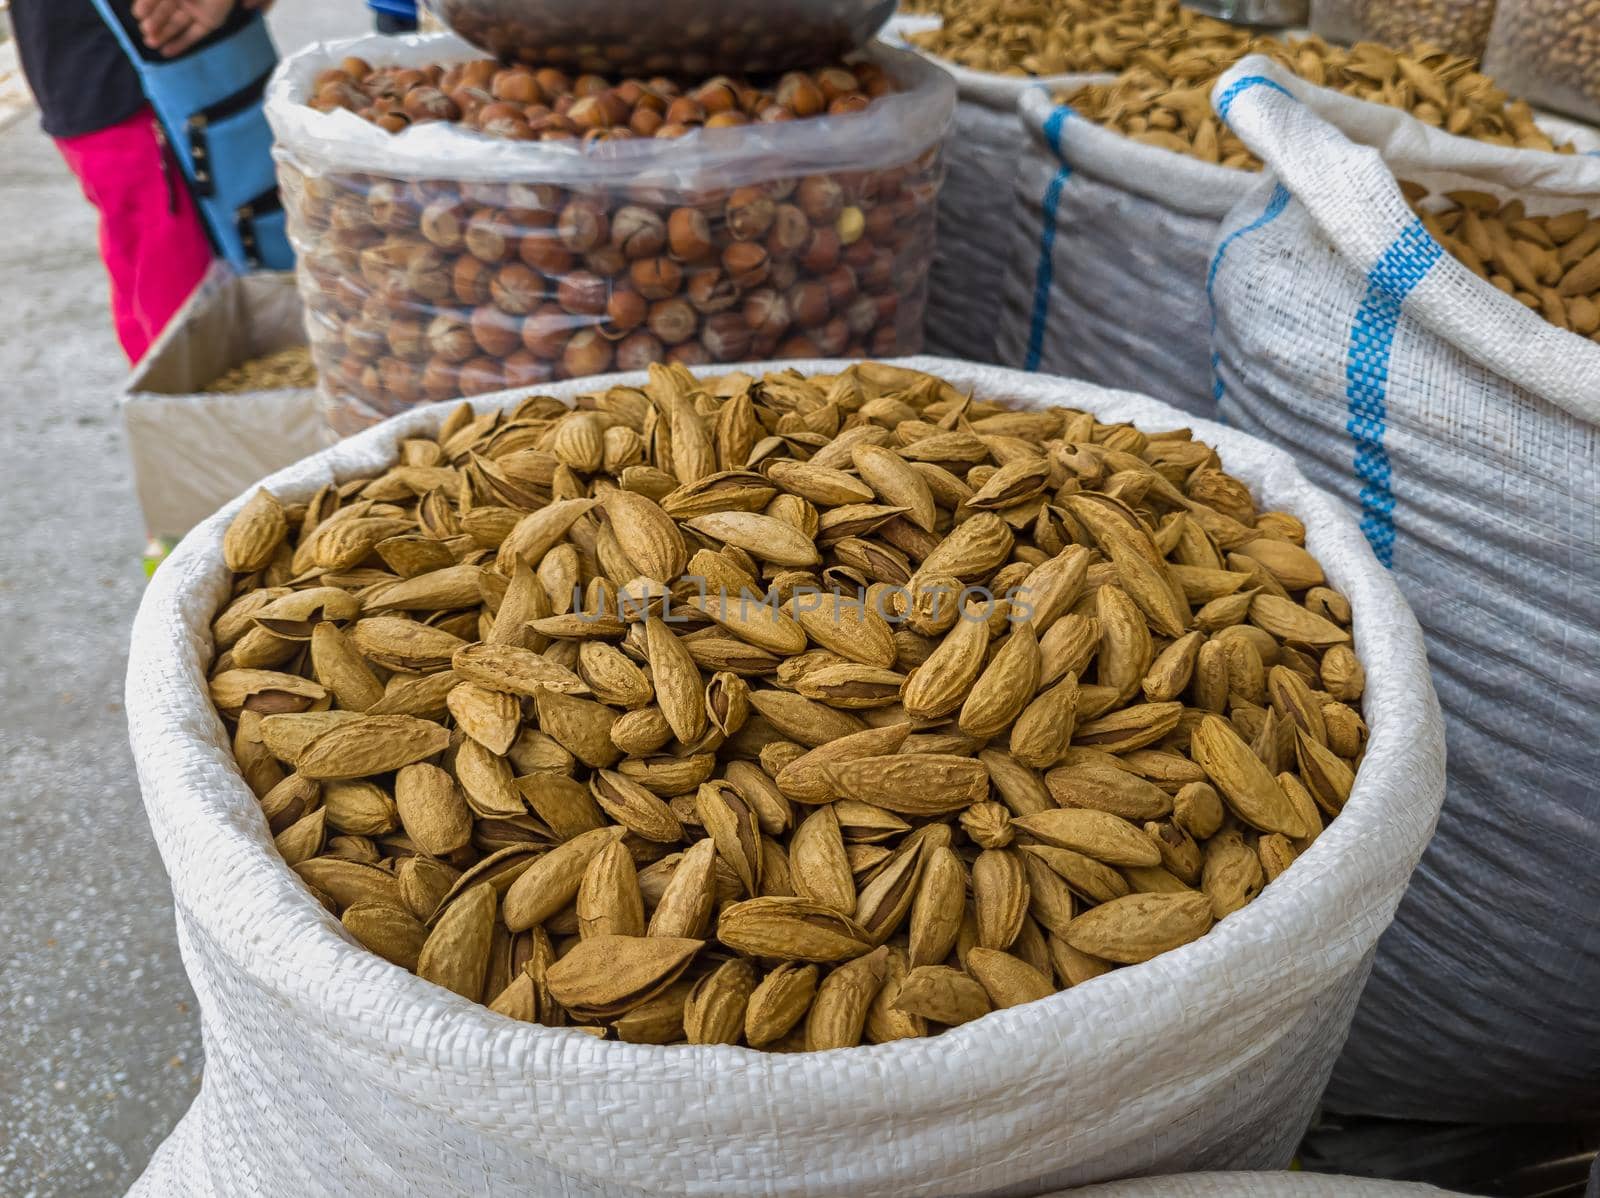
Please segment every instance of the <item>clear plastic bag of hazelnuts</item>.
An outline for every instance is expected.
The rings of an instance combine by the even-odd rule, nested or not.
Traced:
[[[828,67],[767,77],[611,77],[488,60],[449,35],[366,39],[312,48],[284,61],[267,94],[280,180],[326,415],[345,435],[414,405],[673,361],[694,365],[791,357],[896,356],[919,351],[945,138],[956,100],[949,76],[916,56],[877,45]]]

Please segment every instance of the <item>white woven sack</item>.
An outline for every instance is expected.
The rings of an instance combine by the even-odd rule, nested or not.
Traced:
[[[958,97],[953,127],[945,146],[945,180],[939,195],[938,229],[925,318],[925,344],[929,353],[981,362],[997,361],[996,336],[1000,323],[1002,286],[1019,215],[1013,185],[1029,139],[1016,114],[1020,97],[1030,89],[1052,94],[1057,90],[1113,77],[1099,74],[1068,74],[1040,77],[1011,77],[970,69],[925,53],[923,57],[948,72],[956,81]],[[883,40],[917,51],[904,34],[939,23],[903,17],[885,29]]]
[[[1053,1198],[1431,1198],[1450,1198],[1451,1192],[1426,1184],[1301,1172],[1185,1174],[1114,1182],[1067,1191]]]
[[[1207,424],[1197,429],[1267,505],[1294,510],[1309,526],[1309,546],[1354,604],[1356,641],[1368,668],[1369,749],[1348,806],[1313,846],[1254,902],[1195,943],[1039,1002],[996,1013],[935,1038],[810,1055],[767,1054],[738,1048],[630,1045],[509,1021],[358,949],[279,860],[205,693],[209,621],[228,590],[219,544],[237,501],[194,530],[154,575],[133,630],[127,696],[132,742],[152,828],[173,882],[180,944],[201,1012],[207,1058],[201,1095],[133,1191],[137,1196],[267,1194],[628,1196],[1023,1195],[1144,1172],[1285,1166],[1321,1092],[1381,934],[1430,833],[1442,796],[1442,731],[1414,618],[1340,505],[1305,482],[1287,456],[1234,431]],[[1183,422],[1180,413],[1142,397],[936,358],[907,359],[981,395],[1027,406],[1057,401],[1154,428]],[[438,428],[448,409],[438,404],[405,414],[265,480],[286,501],[304,500],[322,483],[382,469],[405,437]],[[616,379],[554,387],[566,398]],[[837,371],[845,362],[778,364]]]
[[[1217,84],[1216,106],[1273,173],[1234,211],[1220,237],[1213,295],[1223,418],[1292,451],[1305,470],[1359,511],[1369,540],[1417,606],[1448,725],[1449,795],[1440,827],[1381,950],[1328,1101],[1338,1110],[1453,1121],[1568,1119],[1600,1115],[1600,869],[1600,739],[1594,732],[1600,696],[1600,347],[1549,324],[1445,254],[1404,203],[1395,176],[1441,190],[1463,187],[1522,197],[1534,214],[1600,205],[1600,159],[1504,150],[1450,138],[1388,109],[1361,149],[1284,91],[1285,76],[1264,59],[1246,59]]]
[[[1106,386],[1140,390],[1203,417],[1215,413],[1215,397],[1209,345],[1210,315],[1205,293],[1217,231],[1223,217],[1260,182],[1261,177],[1134,141],[1055,105],[1044,91],[1026,91],[1017,109],[1030,138],[1015,177],[1016,202],[1001,298],[997,358],[1001,364],[1086,379]],[[1284,85],[1359,142],[1384,134],[1391,108],[1324,89],[1280,72]],[[1539,125],[1587,150],[1600,149],[1600,133],[1542,116]],[[1464,141],[1433,129],[1439,141]],[[1463,142],[1463,153],[1479,143]]]

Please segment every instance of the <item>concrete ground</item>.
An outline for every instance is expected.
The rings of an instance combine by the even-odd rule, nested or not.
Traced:
[[[197,1017],[175,944],[170,890],[147,827],[127,743],[122,698],[127,632],[141,593],[144,536],[113,393],[128,368],[111,330],[93,212],[30,111],[0,130],[0,413],[0,602],[10,622],[0,640],[0,1030],[5,1042],[0,1074],[0,1196],[117,1195],[131,1183],[197,1092],[202,1059]],[[371,18],[359,0],[280,0],[271,18],[285,52],[316,38],[362,32]]]

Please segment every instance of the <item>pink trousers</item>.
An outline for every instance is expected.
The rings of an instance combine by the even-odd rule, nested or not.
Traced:
[[[166,154],[153,112],[147,107],[117,125],[55,143],[98,213],[100,253],[110,278],[111,308],[117,336],[130,361],[137,362],[202,279],[213,256],[204,228],[175,163]]]

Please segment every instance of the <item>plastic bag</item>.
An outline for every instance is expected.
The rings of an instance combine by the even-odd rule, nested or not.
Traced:
[[[1422,1184],[1301,1172],[1203,1173],[1120,1181],[1071,1191],[1053,1198],[1146,1198],[1429,1198],[1447,1198],[1451,1192]]]
[[[1023,1195],[1135,1173],[1285,1166],[1321,1092],[1375,947],[1438,814],[1443,774],[1440,724],[1414,619],[1341,506],[1305,482],[1287,457],[1236,431],[1205,423],[1196,428],[1265,505],[1295,512],[1308,526],[1307,545],[1354,607],[1356,644],[1369,672],[1363,706],[1372,737],[1349,803],[1310,848],[1256,900],[1192,944],[1038,1002],[1007,1009],[933,1038],[817,1054],[768,1054],[730,1047],[661,1047],[597,1041],[578,1032],[511,1022],[360,951],[278,858],[205,691],[211,619],[228,588],[219,543],[237,502],[195,530],[155,574],[135,625],[128,679],[131,736],[152,827],[174,885],[180,942],[201,1010],[208,1056],[201,1095],[135,1188],[135,1195],[375,1193],[593,1195]],[[1185,423],[1182,414],[1146,398],[1057,379],[922,357],[904,363],[1022,407],[1063,403],[1156,429]],[[440,427],[447,407],[418,408],[265,481],[287,503],[392,461],[406,436]],[[632,377],[557,384],[550,392],[568,397]],[[799,363],[797,369],[837,371],[847,363]]]
[[[319,112],[303,103],[319,70],[347,55],[418,65],[474,58],[463,42],[449,36],[363,39],[312,47],[286,61],[267,94],[292,236],[300,254],[310,336],[331,422],[344,433],[425,400],[484,393],[669,359],[695,364],[769,356],[890,355],[919,349],[941,168],[941,147],[954,105],[954,86],[942,72],[910,54],[876,46],[868,53],[902,88],[858,114],[696,132],[680,140],[635,139],[577,149],[577,143],[498,140],[446,123],[422,124],[394,136],[346,111]]]
[[[1361,40],[1364,36],[1358,14],[1358,0],[1311,0],[1309,26],[1312,32],[1333,42],[1348,44]]]
[[[1215,96],[1232,98],[1227,120],[1273,171],[1231,214],[1220,236],[1213,300],[1222,418],[1290,450],[1309,474],[1360,512],[1369,540],[1418,607],[1447,724],[1450,795],[1437,833],[1385,938],[1327,1099],[1331,1109],[1459,1123],[1593,1118],[1600,1110],[1600,958],[1584,947],[1600,905],[1599,745],[1592,729],[1600,685],[1600,347],[1549,324],[1442,252],[1406,204],[1394,179],[1522,197],[1535,214],[1600,206],[1600,160],[1490,147],[1441,134],[1394,110],[1372,108],[1361,148],[1288,92],[1286,74],[1255,57],[1223,76]]]
[[[1507,89],[1524,96],[1534,103],[1559,110],[1585,121],[1600,122],[1600,18],[1585,6],[1558,0],[1500,0],[1484,54],[1486,66]]]
[[[1496,0],[1349,0],[1355,21],[1355,36],[1350,40],[1373,40],[1400,50],[1408,50],[1417,42],[1425,42],[1455,54],[1473,58],[1482,58],[1496,12]],[[1515,94],[1524,94],[1501,80]]]

